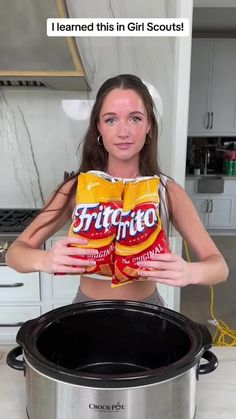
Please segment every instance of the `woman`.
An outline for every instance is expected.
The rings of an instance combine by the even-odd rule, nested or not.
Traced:
[[[7,253],[6,260],[8,265],[20,272],[42,271],[50,273],[62,272],[81,275],[80,287],[75,301],[83,301],[87,299],[124,299],[139,300],[162,304],[162,300],[158,294],[156,284],[161,283],[173,286],[182,287],[191,284],[215,284],[225,280],[229,272],[224,259],[203,226],[191,201],[183,189],[177,183],[161,174],[157,159],[157,145],[158,129],[154,111],[154,103],[147,88],[138,77],[126,74],[109,79],[99,89],[91,114],[89,127],[84,142],[82,160],[78,173],[62,184],[39,215],[11,246]],[[89,170],[98,170],[106,172],[111,176],[125,178],[159,175],[162,183],[161,204],[161,215],[166,228],[170,221],[186,241],[196,256],[199,262],[191,263],[187,262],[180,256],[172,253],[154,255],[151,260],[139,262],[140,276],[148,277],[149,281],[139,280],[118,288],[111,288],[109,280],[99,280],[85,275],[85,268],[96,263],[91,259],[87,260],[71,258],[72,253],[76,255],[95,254],[95,249],[68,248],[70,244],[87,244],[86,239],[67,237],[60,240],[49,250],[41,250],[42,244],[58,230],[62,228],[71,217],[75,206],[75,193],[77,185],[77,174]]]

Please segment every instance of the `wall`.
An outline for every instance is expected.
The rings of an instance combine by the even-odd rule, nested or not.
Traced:
[[[48,196],[63,179],[63,172],[77,169],[80,155],[75,152],[85,132],[91,107],[97,89],[104,80],[119,73],[132,73],[141,77],[147,84],[152,94],[159,113],[160,126],[159,150],[161,155],[160,162],[162,170],[183,184],[184,179],[187,127],[188,98],[191,38],[158,37],[146,38],[133,37],[121,38],[105,37],[101,38],[77,38],[79,49],[92,91],[87,93],[73,92],[58,92],[46,90],[0,90],[0,139],[1,143],[0,162],[0,188],[1,194],[0,207],[41,207]],[[67,2],[71,17],[189,17],[191,25],[192,1],[180,0],[151,0],[147,2],[128,0],[116,2],[99,1],[99,9],[95,7],[95,0],[71,0]]]

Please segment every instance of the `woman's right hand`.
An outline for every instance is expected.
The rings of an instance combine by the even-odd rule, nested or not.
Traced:
[[[43,271],[48,273],[61,274],[80,274],[86,272],[86,267],[96,266],[96,262],[92,258],[88,259],[83,259],[83,256],[95,255],[99,252],[95,249],[74,247],[74,245],[85,245],[88,243],[88,239],[73,237],[65,237],[65,238],[58,240],[54,246],[50,249],[44,252],[43,263]]]

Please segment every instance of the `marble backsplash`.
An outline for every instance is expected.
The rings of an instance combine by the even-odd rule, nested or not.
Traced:
[[[0,208],[12,208],[16,207],[31,208],[41,207],[50,194],[63,179],[64,170],[70,172],[78,168],[79,156],[77,148],[85,132],[88,121],[82,118],[75,121],[69,113],[71,109],[66,107],[67,102],[72,106],[74,101],[77,108],[78,102],[82,105],[86,98],[79,101],[78,96],[83,96],[76,93],[26,90],[22,91],[12,90],[1,90],[0,95],[0,137],[1,141],[0,162],[0,187],[1,193]]]
[[[76,38],[79,50],[91,88],[90,92],[78,92],[52,91],[44,89],[0,89],[0,208],[39,208],[63,179],[64,170],[70,172],[77,169],[80,158],[80,153],[77,149],[84,136],[88,123],[88,118],[97,89],[107,78],[122,73],[132,73],[138,75],[148,86],[155,102],[157,108],[160,131],[159,140],[160,162],[162,170],[173,177],[171,170],[172,157],[171,150],[173,138],[174,124],[173,117],[176,101],[174,94],[176,87],[177,58],[178,50],[177,40],[173,37],[160,37],[146,38],[133,37],[123,38],[104,37],[100,38]],[[129,0],[115,2],[99,1],[99,11],[95,8],[93,0],[71,0],[67,2],[71,17],[176,17],[177,0],[152,0],[146,3]]]

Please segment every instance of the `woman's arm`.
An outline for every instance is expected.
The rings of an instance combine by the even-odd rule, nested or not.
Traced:
[[[87,244],[87,240],[79,238],[66,237],[58,241],[51,249],[47,250],[40,249],[44,242],[56,232],[63,227],[70,218],[75,204],[75,197],[73,196],[68,202],[64,210],[60,212],[60,209],[66,201],[68,192],[72,186],[72,181],[68,181],[59,191],[44,211],[39,214],[35,219],[19,236],[13,243],[8,250],[6,254],[6,261],[7,265],[18,271],[23,273],[37,271],[52,273],[60,272],[65,273],[82,273],[86,271],[84,267],[94,265],[95,261],[71,258],[72,255],[83,255],[97,253],[90,249],[81,249],[74,247],[69,247],[70,244]],[[48,225],[43,225],[49,221],[51,221]]]
[[[204,227],[192,202],[184,190],[181,186],[172,181],[168,181],[167,186],[171,204],[171,213],[170,215],[172,223],[176,229],[181,235],[193,252],[197,258],[199,262],[187,262],[180,256],[173,254],[162,254],[154,256],[152,261],[139,263],[141,275],[147,275],[147,271],[143,270],[147,267],[153,269],[147,276],[158,282],[164,283],[168,285],[179,286],[184,286],[190,284],[199,284],[212,285],[225,280],[228,275],[228,267],[223,257]]]

